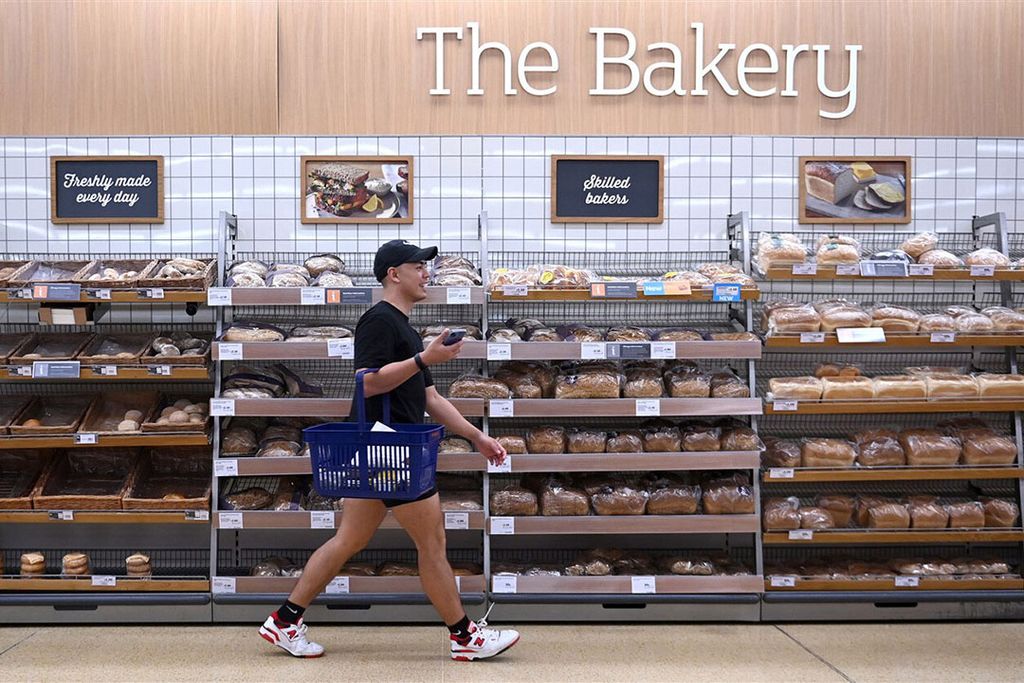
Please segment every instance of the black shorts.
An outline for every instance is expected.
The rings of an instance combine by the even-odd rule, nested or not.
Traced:
[[[421,501],[429,498],[438,493],[437,487],[433,487],[420,496],[414,499],[408,500],[382,499],[382,501],[387,509],[407,504]]]

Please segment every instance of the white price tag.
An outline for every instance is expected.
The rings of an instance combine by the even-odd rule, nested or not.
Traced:
[[[458,530],[465,530],[469,529],[469,514],[464,512],[446,512],[444,516],[445,529]]]
[[[815,275],[817,272],[817,263],[802,263],[800,264],[793,264],[792,269],[792,275]]]
[[[512,345],[509,343],[488,343],[486,349],[487,361],[504,361],[511,360],[511,353]]]
[[[471,289],[467,287],[448,287],[446,295],[446,303],[449,305],[454,305],[471,304]]]
[[[995,266],[991,265],[972,265],[970,269],[970,275],[973,277],[992,277],[995,273]]]
[[[100,575],[93,575],[91,578],[91,586],[112,587],[116,586],[116,576]]]
[[[210,412],[211,416],[233,416],[235,413],[235,399],[226,399],[214,398],[210,400]]]
[[[931,332],[930,339],[931,343],[955,343],[956,339],[956,332]]]
[[[773,410],[777,412],[788,411],[798,411],[798,400],[774,400],[772,404]]]
[[[22,377],[32,377],[33,367],[26,365],[20,366],[12,366],[9,371],[11,375]]]
[[[63,521],[74,521],[74,510],[59,510],[57,511],[50,511],[49,516],[50,519],[58,520]]]
[[[210,287],[207,292],[207,304],[210,306],[232,306],[232,289],[225,287]]]
[[[153,299],[164,299],[164,290],[161,288],[152,288],[150,289],[144,290],[144,296]]]
[[[676,355],[676,342],[651,342],[651,359],[674,359]]]
[[[118,376],[118,370],[117,366],[97,366],[98,373],[102,376]]]
[[[800,334],[800,343],[823,343],[825,339],[825,332],[804,332]]]
[[[845,276],[855,276],[860,274],[860,268],[859,264],[836,264],[836,275]]]
[[[908,271],[910,276],[934,276],[934,264],[908,264]]]
[[[236,593],[236,581],[235,577],[213,577],[212,582],[212,592],[216,594],[221,593]]]
[[[773,587],[795,587],[796,583],[796,576],[770,576],[770,585]]]
[[[656,576],[633,576],[631,579],[631,592],[634,594],[652,594],[656,593]]]
[[[513,594],[517,593],[517,584],[518,576],[512,575],[500,575],[492,577],[492,591],[495,593]]]
[[[102,300],[111,300],[111,289],[99,289],[92,291],[92,295],[96,298]]]
[[[326,289],[319,287],[303,287],[300,291],[300,304],[304,306],[317,305],[324,305],[326,302]]]
[[[528,296],[528,285],[506,285],[502,287],[502,294],[507,297],[516,296],[524,297]]]
[[[581,345],[581,359],[590,360],[590,359],[599,360],[607,359],[607,344],[603,342],[583,342]]]
[[[636,399],[635,412],[636,416],[661,416],[661,403],[660,399]]]
[[[94,433],[79,433],[74,435],[74,443],[77,445],[95,445],[98,441],[98,436]]]
[[[222,512],[218,514],[218,526],[222,529],[240,529],[244,528],[244,517],[242,512]]]
[[[238,476],[238,461],[235,459],[218,459],[220,458],[214,460],[214,472],[216,477],[225,477]]]
[[[350,593],[350,577],[346,576],[339,576],[332,579],[326,586],[326,593],[331,594],[346,594]]]
[[[354,359],[354,343],[353,339],[329,339],[327,342],[328,357],[334,357],[344,359]]]
[[[159,376],[169,376],[172,374],[172,370],[171,366],[167,365],[162,365],[158,366],[151,366],[150,369],[151,372]]]
[[[814,530],[806,529],[799,529],[797,530],[790,530],[788,534],[789,540],[813,540]]]
[[[513,400],[503,399],[497,400],[493,399],[489,400],[488,415],[491,417],[509,418],[514,417],[514,404]]]
[[[209,511],[205,509],[200,510],[189,510],[185,512],[185,519],[189,520],[202,521],[208,521],[210,517],[209,516]]]
[[[515,518],[511,517],[493,517],[490,519],[491,525],[491,535],[515,535]]]
[[[218,346],[219,359],[223,361],[234,360],[243,360],[243,344],[239,343],[226,343],[220,342]]]
[[[769,468],[769,479],[794,479],[795,472],[793,468]]]
[[[310,529],[334,529],[336,525],[335,520],[335,511],[310,511]]]
[[[870,327],[868,328],[839,328],[836,330],[837,338],[839,343],[885,343],[886,339],[884,329],[879,327]]]
[[[489,461],[487,463],[487,473],[512,473],[512,455],[507,455],[501,464],[497,465],[494,464]]]
[[[896,576],[894,580],[895,587],[919,587],[919,577],[915,576]]]

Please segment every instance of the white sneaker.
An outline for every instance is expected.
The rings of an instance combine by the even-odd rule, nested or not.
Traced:
[[[269,642],[283,649],[295,657],[306,658],[315,658],[324,655],[324,648],[319,644],[309,641],[306,637],[307,627],[301,619],[294,625],[279,626],[275,618],[276,613],[268,617],[259,630],[259,635]]]
[[[509,629],[501,630],[487,628],[486,616],[477,623],[470,623],[470,640],[466,643],[460,643],[452,635],[450,642],[450,655],[453,660],[460,661],[471,661],[492,658],[506,651],[518,642],[520,635],[517,631]]]

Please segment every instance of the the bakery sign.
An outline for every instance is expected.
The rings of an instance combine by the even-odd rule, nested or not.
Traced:
[[[720,42],[716,44],[706,35],[704,22],[691,22],[692,42],[682,44],[666,41],[647,44],[644,56],[634,32],[620,27],[589,27],[589,35],[593,37],[593,84],[587,93],[591,96],[627,96],[641,90],[654,97],[708,97],[714,90],[729,96],[797,98],[800,94],[795,85],[797,68],[816,69],[817,95],[837,101],[836,106],[818,109],[819,117],[842,120],[852,114],[857,105],[858,57],[863,45],[847,44],[836,50],[827,44],[796,43],[774,46],[757,42],[741,47],[734,43]],[[447,97],[453,93],[446,83],[446,61],[455,60],[458,68],[467,68],[471,78],[471,87],[465,91],[468,96],[484,96],[486,91],[481,87],[481,60],[487,55],[497,55],[502,59],[503,96],[517,96],[521,90],[532,96],[551,96],[559,90],[554,78],[560,67],[558,51],[550,43],[539,41],[528,43],[516,53],[513,48],[499,41],[483,41],[480,22],[471,21],[462,26],[417,27],[416,40],[432,44],[436,79],[428,94]],[[829,84],[838,68],[828,63],[840,60],[845,52],[845,74]],[[626,85],[611,87],[607,82],[627,79]],[[545,88],[537,83],[545,78]]]
[[[80,223],[164,223],[164,158],[160,156],[55,156],[50,158],[51,174],[51,221],[58,224]]]
[[[556,223],[617,222],[642,223],[659,223],[663,222],[664,156],[616,156],[552,155],[551,160],[551,221]]]

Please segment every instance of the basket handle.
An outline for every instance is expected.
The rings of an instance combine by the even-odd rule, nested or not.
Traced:
[[[379,372],[379,368],[370,368],[357,371],[356,376],[354,400],[356,404],[357,417],[360,431],[369,431],[369,426],[367,425],[365,404],[364,377],[366,374]],[[383,422],[388,425],[391,421],[390,398],[388,393],[382,394]]]

